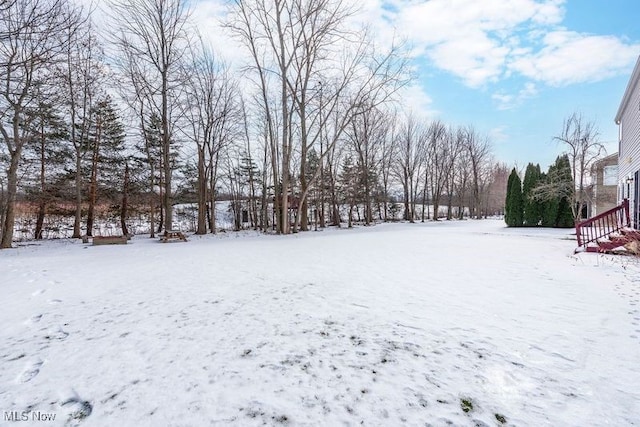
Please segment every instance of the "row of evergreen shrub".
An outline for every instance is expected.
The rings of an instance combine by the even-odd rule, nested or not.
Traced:
[[[513,169],[508,179],[505,209],[505,222],[510,227],[535,227],[540,226],[545,227],[568,228],[575,226],[571,205],[573,198],[574,186],[569,159],[566,154],[558,157],[546,174],[541,172],[539,164],[534,165],[530,162],[525,170],[524,180],[521,180],[517,170]]]

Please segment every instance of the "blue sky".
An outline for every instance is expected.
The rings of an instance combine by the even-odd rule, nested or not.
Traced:
[[[640,0],[358,0],[362,8],[361,19],[373,28],[372,32],[382,45],[398,34],[410,44],[417,79],[405,92],[402,104],[417,114],[455,125],[471,125],[491,138],[496,159],[523,169],[528,162],[539,163],[545,170],[562,150],[552,139],[561,132],[563,119],[575,111],[581,113],[585,119],[595,121],[610,155],[617,150],[617,130],[614,117],[640,51]],[[242,50],[215,27],[225,12],[225,0],[198,0],[194,2],[194,15],[202,32],[211,36],[214,48],[233,62]]]
[[[636,60],[640,54],[640,2],[636,0],[578,0],[556,1],[514,0],[432,0],[428,1],[397,1],[394,18],[421,52],[414,57],[418,70],[418,84],[428,99],[430,114],[454,124],[471,124],[492,138],[496,159],[522,168],[529,162],[539,163],[545,169],[563,149],[552,138],[561,131],[563,119],[574,111],[582,113],[585,119],[595,121],[600,129],[600,137],[611,154],[617,150],[617,129],[614,118]]]

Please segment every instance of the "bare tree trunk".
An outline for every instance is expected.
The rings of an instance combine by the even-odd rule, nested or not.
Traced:
[[[81,238],[81,233],[80,228],[82,213],[82,178],[80,170],[82,165],[81,162],[82,158],[80,154],[78,149],[76,149],[76,163],[75,186],[75,202],[76,206],[75,211],[73,233],[72,238]]]
[[[92,232],[94,223],[94,219],[95,207],[97,196],[97,153],[94,152],[92,159],[92,165],[90,181],[89,188],[88,209],[87,214],[86,232],[87,236],[92,236]]]
[[[197,235],[203,235],[207,233],[206,219],[207,203],[207,179],[205,169],[204,147],[198,147],[198,173],[197,180],[198,190],[197,194],[198,200],[197,227],[196,232]]]
[[[169,131],[168,94],[168,75],[167,71],[169,64],[163,63],[163,69],[161,73],[162,79],[162,133],[163,159],[164,187],[164,194],[163,205],[165,217],[164,222],[164,226],[165,230],[173,230],[172,184],[172,176],[171,147],[171,143]],[[164,39],[165,35],[163,33],[160,38]],[[166,59],[163,56],[163,61]]]
[[[408,179],[409,179],[408,175],[405,170],[404,175],[403,191],[404,199],[404,220],[408,220],[413,222],[412,214],[410,206],[410,192],[409,183]]]
[[[268,153],[268,143],[265,135],[264,152],[263,150],[262,183],[261,208],[261,227],[263,232],[267,232],[269,227],[268,208],[268,187],[267,183],[268,177],[268,171],[267,173],[268,163],[267,159]]]
[[[216,189],[215,189],[217,181],[217,167],[218,159],[217,156],[213,163],[213,167],[210,174],[209,191],[210,217],[209,227],[212,234],[217,234],[216,217]]]
[[[45,174],[46,164],[45,145],[46,139],[44,129],[44,122],[43,122],[40,141],[40,186],[41,196],[38,205],[38,209],[34,236],[36,240],[41,240],[43,237],[43,228],[46,211],[47,202],[46,201],[46,172]]]
[[[15,205],[17,193],[18,167],[20,157],[21,147],[17,148],[16,152],[12,153],[9,166],[7,173],[7,200],[6,209],[2,231],[2,238],[0,242],[0,248],[4,249],[12,247],[12,243],[13,231],[15,223]],[[19,132],[16,125],[14,128],[14,132]]]
[[[0,137],[8,149],[9,163],[7,178],[6,205],[0,242],[0,249],[12,247],[18,180],[18,170],[23,148],[28,139],[28,131],[32,118],[25,109],[37,96],[36,86],[46,83],[41,80],[42,72],[61,62],[68,43],[64,35],[77,29],[80,21],[79,14],[65,2],[58,0],[46,1],[4,1],[0,7],[0,38],[3,47],[0,52],[0,63],[2,67],[0,74],[0,118]]]
[[[425,216],[425,211],[428,210],[427,201],[427,180],[426,176],[427,174],[425,172],[425,176],[422,194],[422,211],[421,222],[425,222],[425,218],[428,219],[430,215],[426,214]]]
[[[129,236],[129,232],[126,221],[128,217],[128,203],[129,181],[130,179],[129,174],[129,165],[128,161],[125,161],[125,167],[124,180],[122,194],[120,214],[120,220],[122,232],[124,236]]]
[[[98,116],[96,124],[96,138],[94,142],[91,163],[91,170],[88,213],[86,229],[87,228],[86,236],[92,236],[92,232],[94,223],[94,215],[97,196],[98,163],[101,141],[101,137],[102,129],[101,120]]]
[[[329,187],[330,195],[331,213],[330,217],[331,223],[334,226],[340,227],[341,221],[338,200],[336,180],[336,172],[333,163],[335,159],[334,158],[335,153],[333,152],[330,158],[328,157],[328,162],[327,166],[329,175]]]
[[[323,230],[326,226],[325,209],[326,202],[325,197],[325,189],[326,185],[324,176],[324,172],[325,154],[323,148],[323,138],[322,134],[323,130],[321,128],[319,137],[320,139],[320,160],[319,164],[320,168],[320,208],[319,217],[320,226]],[[320,120],[322,124],[322,96],[320,99]]]
[[[184,52],[188,38],[185,27],[188,14],[185,0],[114,0],[110,6],[119,17],[120,29],[117,42],[118,47],[125,57],[129,57],[149,65],[145,72],[137,74],[138,91],[142,90],[151,98],[155,98],[153,105],[159,104],[159,113],[161,124],[162,163],[160,170],[163,179],[161,183],[162,193],[160,229],[171,230],[173,226],[172,181],[173,159],[171,154],[173,122],[170,110],[175,104],[176,74],[179,70],[177,66]]]

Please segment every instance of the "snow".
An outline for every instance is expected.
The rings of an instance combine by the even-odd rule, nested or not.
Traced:
[[[163,243],[138,235],[126,245],[92,247],[79,241],[63,240],[26,244],[0,252],[0,286],[3,295],[0,322],[0,410],[4,411],[0,425],[13,425],[6,417],[11,410],[30,417],[54,414],[56,418],[38,425],[126,426],[265,425],[481,425],[556,426],[635,425],[640,419],[640,266],[637,259],[582,253],[574,255],[575,241],[570,230],[507,229],[500,220],[412,224],[403,223],[277,236],[249,232],[189,237],[189,243]]]

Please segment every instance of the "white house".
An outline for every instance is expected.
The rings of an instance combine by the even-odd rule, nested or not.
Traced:
[[[639,57],[627,86],[615,119],[619,129],[618,170],[618,196],[619,202],[626,197],[630,200],[632,226],[636,229],[640,229],[640,57]]]

